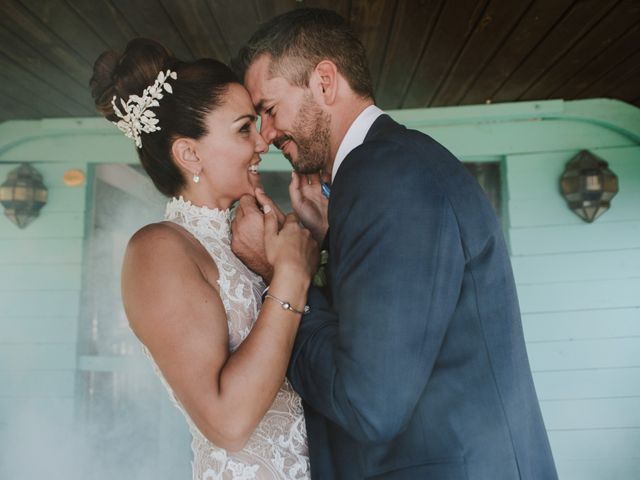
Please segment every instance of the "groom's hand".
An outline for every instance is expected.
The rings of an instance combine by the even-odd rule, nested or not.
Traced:
[[[236,214],[231,226],[232,235],[231,248],[235,255],[250,269],[262,277],[268,285],[273,277],[273,269],[267,260],[264,238],[264,216],[256,200],[253,196],[247,194],[242,197],[236,210]]]
[[[310,175],[305,175],[293,172],[291,182],[289,186],[289,193],[293,209],[298,216],[305,227],[310,230],[313,237],[319,245],[321,245],[328,229],[328,200],[322,193],[320,183],[320,178],[318,174]]]

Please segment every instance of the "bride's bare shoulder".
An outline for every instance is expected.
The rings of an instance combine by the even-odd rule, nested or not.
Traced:
[[[170,264],[176,261],[184,261],[189,255],[194,246],[189,238],[189,234],[181,227],[170,222],[159,222],[144,226],[135,233],[132,236],[128,243],[125,255],[125,264],[132,262],[136,263],[150,261],[155,263],[161,260],[164,265]]]

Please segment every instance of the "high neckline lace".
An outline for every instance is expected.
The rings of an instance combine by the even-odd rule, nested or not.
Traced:
[[[228,239],[230,236],[230,224],[233,210],[229,209],[210,208],[206,206],[198,206],[180,196],[179,198],[174,197],[167,203],[164,218],[180,224],[189,230],[193,230],[193,227],[197,228],[204,223],[208,224],[208,232],[211,233],[211,226],[217,234],[216,236],[221,239]]]

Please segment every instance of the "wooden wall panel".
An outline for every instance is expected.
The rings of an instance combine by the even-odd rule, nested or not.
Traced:
[[[74,413],[73,409],[74,401],[72,397],[45,398],[0,398],[0,423],[7,431],[16,433],[24,432],[24,428],[27,423],[32,424],[35,418],[42,419],[52,419],[56,422],[58,426],[63,427],[72,423]],[[18,447],[19,444],[10,443],[5,446],[4,452],[11,451],[12,448]],[[14,442],[18,437],[13,437]],[[21,449],[19,453],[24,453]],[[65,434],[68,432],[60,432]]]
[[[412,79],[411,84],[401,104],[401,108],[410,108],[429,106],[439,87],[445,79],[458,54],[464,46],[467,37],[471,34],[472,30],[483,10],[483,3],[476,0],[462,0],[456,3],[450,2],[445,2],[426,48],[422,51],[419,64]]]
[[[565,282],[611,280],[615,279],[630,280],[640,276],[640,249],[629,249],[622,254],[618,251],[612,251],[608,250],[576,253],[568,253],[559,255],[512,256],[512,263],[516,279],[519,284],[539,284]]]
[[[11,58],[0,51],[0,60],[2,67],[2,72],[5,82],[0,87],[3,97],[29,98],[35,109],[43,112],[40,118],[55,116],[79,116],[88,114],[86,109],[74,101],[70,102],[69,97],[53,88],[36,74],[22,68],[16,60]],[[16,117],[6,119],[31,118],[35,117]],[[9,115],[10,110],[6,110],[5,115]]]
[[[97,0],[93,1],[79,0],[66,0],[66,3],[71,6],[82,19],[86,22],[88,27],[102,39],[108,47],[116,50],[121,48],[131,39],[138,35],[131,26],[128,18],[120,14],[119,10],[108,0]],[[94,52],[93,53],[96,57],[100,52]]]
[[[0,385],[2,385],[2,389],[0,389],[0,398],[39,398],[56,396],[56,392],[63,397],[74,391],[76,371],[72,369],[68,370],[50,371],[39,370],[32,372],[28,375],[21,371],[0,371]]]
[[[0,343],[22,344],[35,343],[60,343],[69,342],[76,338],[78,331],[78,318],[72,315],[68,316],[58,316],[48,315],[47,312],[39,312],[39,316],[15,316],[3,315],[0,319]]]
[[[512,223],[513,228],[522,227],[549,226],[558,225],[581,225],[584,221],[569,209],[565,200],[558,192],[553,197],[541,196],[512,200],[509,204],[509,211],[518,212],[516,216],[512,217]],[[627,221],[640,220],[640,212],[636,205],[640,204],[640,194],[624,189],[612,200],[612,207],[597,220],[601,223],[609,223]],[[630,201],[621,202],[622,198]]]
[[[605,223],[596,223],[589,225],[572,225],[565,227],[560,226],[533,228],[526,228],[514,229],[510,231],[510,242],[513,255],[532,255],[556,253],[563,253],[635,249],[640,248],[640,221],[629,221],[616,225],[616,234],[612,235],[610,225]]]
[[[632,466],[636,467],[637,453],[637,447],[640,443],[640,429],[611,429],[605,432],[601,429],[587,430],[553,430],[549,433],[552,449],[556,455],[556,460],[560,462],[570,460],[578,460],[587,461],[586,465],[592,465],[591,461],[611,461],[607,465],[614,463],[624,467],[619,470],[609,471],[604,469],[600,470],[600,476],[576,477],[561,476],[562,479],[573,478],[580,480],[589,478],[601,480],[607,478],[626,478],[630,479],[635,477],[616,477],[614,471],[628,471],[627,462]]]
[[[159,0],[187,44],[193,58],[201,58],[212,57],[226,63],[232,55],[221,33],[220,28],[207,3],[200,0],[192,0],[177,2],[173,0]]]
[[[544,371],[614,368],[640,367],[640,359],[638,355],[640,348],[640,337],[621,338],[544,342],[528,343],[528,349],[532,370],[536,372]],[[602,392],[603,397],[607,396],[607,392]]]
[[[559,311],[536,313],[524,313],[522,319],[526,337],[529,342],[538,342],[602,338],[621,338],[627,336],[633,337],[640,336],[640,307],[633,306],[629,307],[619,307],[605,310],[599,309],[587,310],[583,309],[572,311]]]
[[[604,391],[609,398],[640,398],[640,366],[636,367],[628,367],[624,369],[616,368],[583,369],[546,371],[538,371],[533,374],[539,398],[544,401],[549,400],[596,399],[602,398]]]
[[[78,60],[83,71],[89,74],[95,58],[95,52],[107,49],[108,45],[73,7],[65,0],[19,0],[22,5],[29,11],[31,19],[38,19],[47,30],[54,32],[57,42],[53,42],[49,34],[45,30],[42,40],[47,41],[46,45],[47,49],[60,50],[60,55],[73,54]],[[30,22],[26,26],[28,32],[34,33],[34,25]],[[82,79],[88,81],[88,76]]]
[[[60,188],[49,188],[47,204],[42,208],[49,212],[55,212],[59,213],[66,212],[83,212],[85,209],[85,201],[84,188],[78,188],[62,187]]]
[[[417,3],[410,0],[398,0],[397,10],[377,83],[376,94],[376,103],[383,108],[400,108],[404,97],[411,83],[419,62],[420,57],[416,53],[424,50],[431,36],[433,29],[445,0],[433,0]]]
[[[48,316],[77,317],[79,310],[79,292],[75,291],[38,291],[16,292],[4,292],[0,291],[0,302],[3,306],[3,317],[11,318],[14,317],[36,317],[42,315]]]
[[[82,82],[69,76],[59,68],[65,68],[61,63],[57,65],[39,51],[2,25],[0,23],[0,45],[3,45],[2,51],[11,61],[20,65],[26,72],[28,77],[37,77],[40,84],[44,84],[41,91],[44,96],[52,95],[52,98],[61,98],[64,102],[65,108],[70,109],[76,115],[92,115],[94,110],[87,97],[87,89]]]
[[[351,4],[350,19],[351,24],[366,49],[369,62],[369,67],[373,78],[374,88],[375,90],[385,58],[389,38],[397,10],[397,0],[352,0]]]
[[[113,5],[132,28],[136,35],[153,39],[160,41],[166,46],[172,50],[174,54],[180,58],[188,59],[193,58],[193,53],[186,43],[182,34],[178,30],[173,20],[161,4],[159,0],[110,0]]]
[[[79,55],[76,49],[82,50],[83,45],[75,45],[81,37],[74,37],[70,42],[73,46],[73,50],[61,37],[82,33],[87,36],[82,39],[85,45],[96,47],[93,43],[97,41],[97,48],[103,48],[103,44],[82,21],[73,26],[76,30],[65,28],[57,23],[61,21],[69,22],[76,15],[58,0],[44,2],[39,0],[3,0],[3,15],[0,20],[1,24],[14,34],[14,43],[18,40],[24,41],[29,38],[28,43],[42,57],[53,64],[64,74],[64,78],[74,81],[80,86],[84,86],[82,80],[87,78],[92,55],[88,55],[86,59]],[[40,15],[34,16],[28,7],[29,5],[37,10]],[[59,16],[55,12],[64,7],[66,15]],[[58,27],[61,31],[51,36],[51,30],[55,32]],[[7,51],[11,51],[11,45],[6,45]],[[77,29],[85,27],[83,32],[78,32]]]
[[[378,104],[385,109],[511,101],[522,99],[612,97],[640,105],[640,87],[636,68],[640,51],[637,2],[633,0],[459,0],[453,3],[442,0],[308,0],[301,2],[294,0],[133,0],[5,0],[0,18],[0,96],[8,98],[0,105],[0,120],[96,115],[90,97],[88,83],[95,59],[106,49],[121,51],[128,41],[139,35],[159,40],[184,60],[209,56],[227,62],[262,23],[283,12],[304,7],[330,8],[342,15],[359,34],[368,53]]]
[[[16,372],[22,372],[32,370],[74,370],[76,363],[76,343],[61,343],[59,344],[0,344],[0,365],[2,365],[4,370],[8,370]],[[67,392],[68,395],[73,392]]]
[[[39,238],[23,239],[19,238],[5,239],[0,239],[0,265],[13,264],[19,263],[23,265],[64,264],[78,264],[82,262],[82,255],[83,239],[79,237],[74,238]],[[12,223],[9,227],[16,228]]]
[[[529,0],[492,0],[485,8],[473,31],[469,36],[464,46],[442,85],[430,104],[432,106],[442,106],[459,104],[474,81],[481,73],[485,64],[497,53],[501,45],[505,43],[509,35],[517,26],[519,21],[527,11],[529,4]]]
[[[567,10],[574,0],[536,0],[530,4],[526,13],[518,22],[515,29],[510,34],[501,44],[498,51],[486,64],[476,76],[475,80],[466,92],[461,102],[463,104],[477,104],[492,100],[495,94],[517,69],[526,57],[544,38],[547,33],[552,29],[554,24]]]
[[[84,215],[82,212],[62,213],[52,213],[44,216],[35,220],[29,225],[31,238],[52,238],[52,232],[57,232],[54,237],[79,238],[84,234]],[[23,238],[21,231],[7,218],[3,216],[0,219],[0,239]]]
[[[608,148],[594,148],[594,152],[609,162],[611,168],[619,176],[620,192],[613,200],[611,210],[593,224],[586,224],[570,212],[558,191],[558,180],[567,161],[577,152],[573,149],[507,156],[506,162],[510,225],[508,230],[528,352],[536,386],[560,478],[574,480],[594,480],[604,478],[633,478],[638,469],[637,446],[640,439],[640,408],[640,282],[640,164],[637,160],[640,150],[636,145]]]
[[[11,95],[7,95],[6,97],[2,99],[2,104],[5,108],[10,109],[15,112],[16,118],[34,118],[35,115],[38,115],[38,110],[35,108],[29,105],[29,103],[19,99],[15,96]],[[9,120],[11,117],[7,117],[0,120],[0,121]]]
[[[255,29],[260,22],[255,4],[252,0],[240,0],[232,2],[227,2],[223,0],[206,0],[218,27],[222,33],[224,39],[230,56],[233,57],[237,54],[239,50],[254,32]],[[237,19],[243,19],[239,23]]]
[[[4,70],[0,70],[0,85],[2,85],[2,90],[0,93],[3,96],[2,101],[6,108],[8,108],[7,102],[18,102],[17,108],[24,110],[24,106],[28,107],[27,112],[29,112],[26,116],[18,118],[35,118],[46,116],[52,107],[50,103],[43,99],[39,102],[33,102],[33,91],[13,79],[10,73]],[[7,59],[7,63],[12,63]]]
[[[622,76],[619,82],[608,91],[609,92],[607,96],[615,96],[625,101],[630,102],[634,100],[637,94],[637,87],[640,83],[640,61],[638,65]]]
[[[498,123],[488,123],[481,125],[460,125],[455,128],[448,126],[430,126],[417,128],[444,144],[455,154],[466,159],[477,156],[480,149],[488,156],[511,155],[531,150],[548,152],[565,151],[564,155],[568,162],[572,155],[567,149],[576,149],[575,154],[581,149],[596,149],[600,146],[620,147],[627,146],[632,142],[626,137],[612,130],[604,131],[600,128],[587,122],[583,123],[559,119],[542,121]],[[541,182],[537,182],[537,169],[530,169],[531,178],[519,179],[520,184],[529,183],[531,187],[552,190],[557,194],[555,181],[546,177]],[[506,174],[513,178],[509,170],[515,165],[509,161]],[[555,166],[561,174],[565,163]],[[516,196],[519,190],[515,188],[510,194]]]
[[[42,163],[37,161],[43,157],[42,150],[29,156],[49,189],[49,203],[41,212],[41,216],[24,230],[19,229],[4,216],[0,217],[0,269],[3,273],[0,285],[0,436],[3,452],[11,452],[12,457],[26,454],[25,444],[31,448],[54,428],[58,438],[67,438],[72,430],[75,403],[78,324],[82,272],[85,202],[86,190],[84,186],[73,188],[64,186],[63,177],[65,171],[72,168],[86,170],[85,163]],[[0,178],[4,179],[7,173],[18,165],[14,162],[0,164]],[[0,476],[4,475],[3,468],[11,463],[5,460],[0,468]],[[41,430],[37,434],[33,431],[36,427]],[[6,441],[19,437],[20,441]]]
[[[587,458],[573,461],[557,461],[556,464],[560,478],[565,479],[588,480],[617,479],[631,479],[640,478],[640,460],[634,459],[623,459],[625,461],[605,459],[593,459]],[[581,432],[576,432],[573,439],[574,441],[579,442],[581,437]]]
[[[550,153],[511,156],[507,157],[507,171],[510,187],[510,198],[518,200],[529,200],[534,201],[538,198],[552,197],[561,198],[559,190],[559,179],[568,163],[580,150],[570,150]],[[632,202],[626,199],[626,195],[635,195],[640,194],[640,172],[637,167],[637,155],[640,155],[640,147],[633,146],[616,148],[585,148],[608,163],[611,170],[618,176],[620,192],[612,201],[612,205]],[[559,135],[563,138],[568,138],[569,134],[565,128],[563,133]],[[597,135],[596,139],[604,139],[604,135]],[[590,135],[596,135],[596,130],[591,130]],[[550,137],[547,141],[553,141]]]
[[[53,291],[80,290],[81,286],[81,275],[82,273],[81,264],[69,265],[4,265],[2,268],[3,274],[0,278],[0,291]]]
[[[549,97],[549,92],[553,92],[566,85],[575,74],[580,72],[594,60],[601,52],[606,51],[611,44],[620,37],[630,28],[637,27],[640,23],[640,3],[627,1],[620,4],[618,8],[613,8],[606,13],[598,23],[585,33],[583,37],[573,45],[560,60],[549,67],[542,78],[529,88],[520,98],[525,100]]]
[[[547,70],[564,56],[586,33],[590,31],[599,20],[610,11],[616,2],[612,0],[586,0],[578,2],[574,2],[566,13],[553,25],[553,29],[548,33],[530,54],[526,56],[514,72],[493,96],[493,101],[506,101],[513,98],[519,99],[530,87],[540,80]]]
[[[597,82],[604,76],[616,68],[615,67],[637,51],[640,44],[640,23],[636,23],[619,37],[608,44],[609,45],[595,57],[590,60],[585,66],[574,73],[574,76],[561,85],[549,95],[556,98],[565,98],[569,99],[578,98],[585,98],[589,94],[584,92],[589,86]],[[599,93],[602,90],[594,90]],[[598,93],[596,94],[602,96],[602,94]]]
[[[580,92],[579,96],[584,98],[599,94],[596,92],[603,92],[599,95],[606,96],[612,96],[611,92],[615,92],[617,85],[636,73],[640,62],[640,50],[637,50],[617,64],[610,70],[596,81]],[[630,97],[635,96],[631,93]]]
[[[640,302],[638,292],[640,292],[640,276],[631,278],[610,280],[612,279],[574,282],[535,284],[519,284],[518,289],[520,297],[520,305],[522,313],[535,313],[555,311],[566,311],[636,307]]]
[[[547,428],[553,430],[599,429],[608,428],[640,428],[640,396],[628,398],[607,398],[542,401],[541,406]]]

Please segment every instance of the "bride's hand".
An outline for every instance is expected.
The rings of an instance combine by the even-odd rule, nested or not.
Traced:
[[[319,251],[317,242],[313,239],[310,231],[302,226],[297,216],[293,212],[287,215],[280,230],[274,204],[269,198],[256,192],[258,201],[262,204],[264,215],[264,230],[265,234],[264,241],[267,260],[273,266],[274,276],[281,272],[289,277],[295,276],[297,280],[309,281],[317,270],[319,259]]]
[[[233,252],[245,265],[264,279],[266,283],[270,283],[273,273],[272,267],[267,260],[264,245],[264,217],[254,196],[244,195],[240,200],[237,208],[235,217],[231,225],[232,236],[231,247]],[[280,224],[284,224],[284,216],[272,200],[271,205],[275,210]],[[256,194],[261,196],[263,202],[269,200],[262,190],[256,189]]]
[[[268,204],[272,208],[276,215],[278,222],[278,229],[281,229],[283,227],[285,220],[285,215],[280,208],[277,203],[270,198],[261,188],[256,188],[254,192],[256,201],[264,211],[264,206]]]

